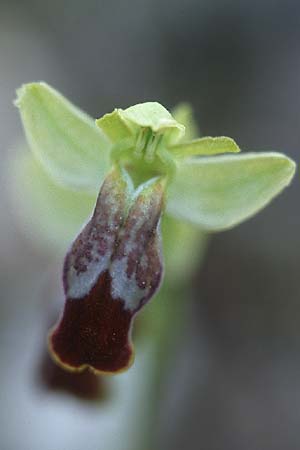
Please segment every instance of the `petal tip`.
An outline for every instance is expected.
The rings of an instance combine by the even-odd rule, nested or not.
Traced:
[[[31,94],[36,94],[39,90],[43,90],[47,89],[47,90],[51,89],[49,85],[42,81],[38,81],[40,82],[34,82],[26,83],[20,86],[16,91],[17,97],[14,101],[14,105],[20,108],[25,99],[28,94],[33,95]]]

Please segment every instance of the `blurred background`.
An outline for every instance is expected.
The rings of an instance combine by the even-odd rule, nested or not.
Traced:
[[[99,117],[115,107],[125,107],[148,100],[157,100],[170,109],[182,100],[192,103],[202,134],[232,136],[245,151],[281,150],[299,162],[300,131],[300,5],[297,1],[180,0],[82,1],[0,0],[0,196],[1,202],[0,225],[0,358],[0,450],[7,450],[99,450],[108,450],[97,425],[106,420],[105,406],[43,393],[35,376],[40,345],[36,342],[47,316],[36,307],[42,289],[45,299],[55,295],[47,285],[55,270],[49,268],[49,255],[30,244],[22,232],[11,205],[11,193],[6,164],[17,142],[22,142],[23,134],[17,109],[12,106],[16,88],[25,82],[45,80],[94,117]],[[300,450],[300,237],[299,178],[297,174],[291,186],[256,217],[234,229],[212,237],[203,266],[195,274],[190,287],[187,326],[182,330],[176,357],[168,374],[153,429],[158,449],[221,450]],[[117,435],[113,450],[125,449],[118,440],[118,429],[110,428]]]

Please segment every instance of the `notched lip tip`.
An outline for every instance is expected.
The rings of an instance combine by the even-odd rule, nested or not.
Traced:
[[[66,363],[61,359],[54,349],[52,343],[52,339],[53,333],[57,327],[52,327],[49,331],[47,338],[47,343],[48,351],[53,361],[60,367],[70,373],[76,374],[81,373],[86,370],[90,371],[92,373],[97,376],[112,376],[121,374],[125,372],[130,369],[133,364],[135,360],[135,350],[132,342],[129,343],[131,352],[130,358],[127,365],[117,370],[113,371],[100,370],[89,364],[85,363],[77,367]]]

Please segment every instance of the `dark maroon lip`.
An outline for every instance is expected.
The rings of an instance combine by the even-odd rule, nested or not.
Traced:
[[[158,289],[161,281],[163,269],[161,249],[160,228],[159,224],[163,205],[164,191],[162,182],[157,179],[143,186],[135,194],[130,189],[128,176],[118,169],[114,169],[106,178],[100,191],[92,218],[75,240],[65,259],[63,274],[63,282],[66,298],[65,308],[61,320],[49,334],[49,349],[55,361],[66,369],[78,371],[88,368],[98,374],[109,373],[117,373],[130,367],[134,359],[134,353],[131,341],[131,329],[134,316],[149,300]]]
[[[129,367],[133,361],[134,356],[131,341],[131,324],[134,313],[124,309],[124,302],[120,299],[111,299],[111,278],[106,270],[101,276],[96,284],[88,295],[81,299],[67,299],[62,319],[57,327],[50,334],[49,341],[51,352],[57,355],[55,359],[59,358],[59,362],[63,367],[75,370],[82,370],[87,367],[91,367],[95,373],[117,373]]]

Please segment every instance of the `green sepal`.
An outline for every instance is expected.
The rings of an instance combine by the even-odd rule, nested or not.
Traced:
[[[24,84],[17,92],[17,99],[15,103],[19,108],[28,143],[31,149],[46,171],[58,184],[74,189],[94,192],[98,190],[100,185],[109,166],[109,156],[110,144],[105,136],[94,123],[93,119],[72,104],[58,92],[44,82]]]
[[[295,163],[283,154],[271,153],[252,153],[237,155],[227,155],[197,158],[191,158],[178,165],[176,177],[169,187],[167,207],[167,212],[177,218],[189,221],[198,225],[205,230],[217,231],[229,228],[252,216],[266,205],[290,183],[295,172]]]

